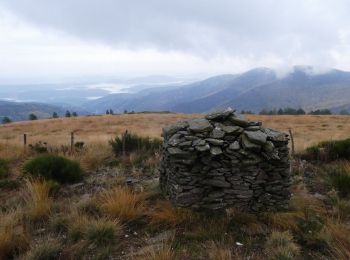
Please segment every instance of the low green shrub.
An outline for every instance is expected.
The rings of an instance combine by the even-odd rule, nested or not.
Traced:
[[[50,154],[43,154],[45,155],[40,155],[28,161],[23,167],[24,173],[36,177],[42,177],[46,179],[51,179],[61,183],[73,183],[79,181],[83,178],[83,171],[80,166],[79,162],[68,159],[64,157]]]
[[[0,180],[0,190],[3,189],[14,190],[20,187],[20,184],[18,180],[4,179]]]
[[[313,160],[332,161],[340,159],[350,159],[350,138],[346,139],[333,141],[325,141],[318,144],[314,146],[312,146],[306,149],[306,150],[301,156],[305,159]]]
[[[109,142],[112,147],[113,151],[117,156],[123,154],[123,153],[128,154],[129,154],[133,152],[142,152],[153,153],[159,150],[161,146],[162,142],[161,140],[157,138],[141,137],[135,134],[131,134],[127,132],[125,132],[121,137],[117,135],[114,139]]]
[[[38,141],[40,142],[38,142],[34,144],[29,144],[29,148],[32,152],[37,153],[47,153],[48,151],[48,147],[46,142]]]
[[[4,179],[4,178],[8,177],[8,175],[9,169],[8,164],[6,160],[0,158],[0,179]]]
[[[327,172],[326,178],[327,180],[334,189],[338,192],[338,196],[341,198],[349,198],[350,196],[350,172],[349,167],[336,165],[337,166],[330,166],[326,168],[326,174]]]

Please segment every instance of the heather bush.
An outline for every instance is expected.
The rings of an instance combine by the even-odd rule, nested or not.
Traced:
[[[64,157],[50,154],[45,154],[36,157],[30,160],[25,164],[23,168],[25,173],[35,177],[42,177],[46,179],[51,179],[61,183],[73,183],[78,181],[83,178],[83,172],[81,168],[79,162],[71,160]]]

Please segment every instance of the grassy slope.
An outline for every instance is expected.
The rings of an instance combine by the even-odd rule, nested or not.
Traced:
[[[116,165],[107,141],[116,133],[120,133],[126,129],[143,135],[160,136],[161,127],[181,119],[194,117],[197,115],[157,114],[132,115],[87,117],[15,123],[0,127],[0,135],[2,142],[0,149],[0,157],[6,156],[10,161],[10,175],[8,179],[16,181],[19,187],[0,188],[0,259],[19,254],[24,259],[38,259],[43,256],[52,259],[62,259],[91,258],[106,259],[111,256],[115,259],[292,259],[312,258],[317,259],[348,259],[350,255],[350,232],[348,222],[350,218],[350,203],[348,198],[338,198],[321,176],[327,174],[323,168],[296,160],[293,164],[294,181],[292,188],[293,195],[289,211],[276,213],[263,214],[256,216],[233,210],[218,216],[203,215],[184,209],[176,209],[159,194],[157,187],[157,166],[160,158],[156,155],[146,159],[141,166],[137,166],[138,154],[133,154],[128,158],[119,159],[119,165],[95,170],[105,164]],[[34,154],[22,153],[20,136],[24,132],[28,133],[30,141],[47,141],[56,147],[69,143],[69,131],[77,131],[77,139],[87,142],[86,150],[69,156],[81,161],[85,168],[90,170],[84,181],[77,186],[63,185],[52,190],[52,184],[37,180],[23,180],[20,173],[23,162]],[[264,121],[265,125],[286,131],[290,126],[293,130],[300,150],[304,142],[312,143],[333,138],[349,137],[350,117],[328,116],[250,116],[251,119]],[[137,181],[132,192],[126,188],[125,180],[130,177]]]
[[[76,137],[78,141],[83,141],[87,144],[94,144],[105,143],[109,140],[116,134],[120,134],[127,129],[129,131],[143,136],[160,137],[162,127],[173,123],[177,121],[200,116],[195,114],[128,114],[129,115],[98,116],[71,118],[64,118],[12,123],[7,125],[0,125],[0,144],[5,144],[15,146],[22,146],[22,133],[28,133],[28,143],[34,143],[40,141],[45,141],[52,145],[59,144],[69,144],[70,132],[76,132]],[[250,120],[262,121],[264,126],[278,129],[287,133],[290,127],[294,135],[296,150],[300,151],[311,145],[323,140],[338,139],[349,137],[350,129],[350,117],[348,116],[271,116],[249,115]]]

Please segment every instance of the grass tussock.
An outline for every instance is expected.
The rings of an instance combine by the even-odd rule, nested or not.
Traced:
[[[189,209],[180,208],[176,208],[171,202],[167,201],[159,201],[154,209],[151,209],[147,214],[150,220],[150,224],[155,225],[175,227],[182,224],[191,224],[194,220],[195,217],[193,212]]]
[[[53,205],[53,201],[50,197],[50,184],[44,180],[36,179],[27,179],[25,183],[25,187],[23,191],[23,195],[25,202],[25,206],[26,216],[32,221],[36,221],[46,219],[49,217]]]
[[[224,245],[214,241],[209,241],[207,246],[208,255],[208,259],[213,260],[232,260],[241,259],[236,255],[234,255],[234,254],[231,247],[226,245]]]
[[[87,171],[93,171],[108,163],[108,162],[113,155],[111,148],[105,144],[101,143],[95,143],[90,145],[80,153],[74,154],[74,158],[78,160],[81,164],[83,169]]]
[[[350,230],[348,226],[348,225],[342,223],[336,222],[331,222],[327,223],[327,229],[328,229],[330,233],[332,238],[332,242],[330,244],[331,252],[335,259],[345,260],[346,259],[350,259]]]
[[[349,219],[350,217],[350,201],[346,199],[342,199],[337,196],[335,196],[332,198],[333,208],[333,215],[339,220],[343,220],[345,221]]]
[[[86,232],[86,228],[88,227],[90,221],[88,217],[84,215],[76,213],[70,216],[68,222],[69,220],[68,224],[67,229],[68,227],[68,237],[71,241],[76,242],[84,238]]]
[[[269,226],[279,230],[287,231],[285,230],[291,230],[294,232],[298,232],[298,233],[302,232],[299,225],[300,221],[303,221],[304,217],[304,216],[303,212],[298,211],[300,212],[277,212],[269,213],[267,214],[268,224]]]
[[[153,245],[142,248],[137,254],[131,257],[131,259],[136,260],[145,260],[143,259],[152,260],[173,260],[177,259],[174,251],[169,244],[165,243],[160,243],[162,244]]]
[[[85,236],[88,241],[93,244],[101,246],[101,245],[105,246],[114,244],[119,236],[120,236],[122,231],[122,227],[120,223],[116,220],[113,221],[109,219],[104,218],[100,218],[96,220],[91,220],[88,225],[85,232]]]
[[[71,241],[76,242],[80,240],[84,240],[91,244],[100,245],[112,245],[116,242],[117,238],[121,235],[123,227],[117,219],[112,219],[104,217],[93,218],[89,216],[82,214],[78,212],[73,212],[67,220],[67,224],[68,236]]]
[[[210,240],[218,241],[222,241],[225,237],[227,233],[230,228],[229,226],[230,222],[229,218],[222,216],[209,216],[201,214],[202,215],[198,215],[190,226],[190,229],[182,235],[183,237],[179,240],[187,241],[204,242]]]
[[[62,249],[62,245],[61,244],[57,239],[49,238],[45,238],[40,241],[34,245],[32,245],[30,249],[27,253],[25,259],[28,260],[52,260],[59,259],[60,253]]]
[[[10,259],[14,256],[19,254],[25,251],[29,248],[30,238],[23,220],[23,211],[16,209],[6,212],[0,213],[0,259]]]
[[[77,203],[76,208],[76,209],[78,212],[78,213],[94,217],[101,217],[103,213],[101,208],[97,200],[92,198],[90,198],[81,201]]]
[[[337,192],[339,197],[344,198],[349,198],[350,196],[350,163],[348,162],[344,162],[334,165],[332,165],[326,168],[326,178],[332,187],[334,187]]]
[[[118,186],[113,189],[105,192],[101,195],[100,199],[101,207],[108,215],[112,217],[117,218],[123,222],[127,222],[132,221],[138,219],[145,214],[145,205],[144,200],[146,195],[143,193],[137,193],[126,187]]]
[[[235,230],[241,232],[243,232],[248,235],[252,235],[263,234],[265,233],[265,225],[259,221],[256,215],[244,212],[236,208],[231,208],[226,210],[226,218],[228,222],[228,226],[231,230]]]
[[[284,259],[294,259],[300,254],[300,250],[299,246],[295,243],[292,235],[287,231],[281,232],[277,231],[273,231],[269,237],[268,238],[265,245],[266,251],[267,256],[268,255],[269,259],[277,259],[275,260]]]

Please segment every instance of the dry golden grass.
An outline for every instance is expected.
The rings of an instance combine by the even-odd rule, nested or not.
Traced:
[[[283,212],[274,212],[266,213],[268,223],[271,228],[278,230],[284,231],[288,230],[292,231],[297,234],[301,234],[306,231],[302,229],[299,224],[305,220],[310,212],[314,212],[314,214],[318,214],[321,216],[325,216],[327,212],[322,201],[318,200],[307,191],[303,185],[294,187],[293,194],[290,201],[290,206],[289,211]]]
[[[268,222],[270,227],[280,230],[287,231],[285,230],[290,230],[294,232],[299,233],[301,232],[299,225],[299,221],[303,220],[304,216],[303,212],[297,211],[299,212],[280,212],[268,213]]]
[[[83,238],[87,228],[89,224],[89,217],[85,215],[80,214],[76,212],[73,212],[69,217],[69,221],[67,225],[68,229],[68,236],[71,240],[75,242]]]
[[[111,157],[112,153],[112,151],[110,147],[105,144],[93,143],[95,144],[88,145],[85,150],[80,153],[73,154],[71,157],[76,160],[80,162],[83,169],[89,171],[97,170],[100,167]]]
[[[0,259],[11,259],[11,256],[22,252],[26,250],[29,246],[30,239],[25,227],[24,223],[22,219],[23,214],[21,210],[17,209],[4,213],[0,213]]]
[[[350,259],[350,229],[348,225],[342,223],[329,221],[326,226],[327,226],[327,230],[330,232],[332,239],[331,250],[335,258],[341,260]]]
[[[51,146],[69,145],[70,141],[70,132],[75,132],[76,141],[83,141],[88,146],[96,144],[107,144],[109,140],[117,134],[120,134],[126,130],[142,136],[159,137],[164,126],[174,123],[179,120],[183,120],[203,116],[199,114],[127,114],[126,115],[100,116],[51,119],[34,121],[18,122],[0,126],[0,156],[4,156],[13,157],[13,153],[20,153],[22,147],[23,133],[27,133],[28,137],[28,143],[35,143],[39,141],[45,141]],[[292,116],[284,115],[276,116],[254,115],[248,115],[249,120],[262,121],[264,126],[274,128],[286,132],[291,128],[294,136],[296,150],[301,151],[310,146],[323,140],[340,139],[349,137],[350,129],[350,117],[333,115],[327,116],[316,116],[312,115]]]
[[[300,248],[299,247],[294,241],[293,237],[288,231],[282,232],[277,231],[273,231],[269,237],[268,238],[266,242],[265,249],[266,247],[266,253],[269,257],[269,259],[294,259],[298,256],[300,252]]]
[[[146,196],[144,193],[137,193],[133,191],[126,187],[118,186],[111,190],[105,192],[101,195],[100,199],[101,207],[109,216],[117,218],[123,222],[127,222],[135,220],[139,218],[145,214],[145,209],[144,200]]]
[[[163,244],[159,244],[148,246],[143,248],[133,256],[132,255],[131,259],[136,260],[145,260],[143,259],[152,260],[175,260],[176,258],[175,252],[173,250],[167,243],[161,243]]]
[[[24,151],[23,146],[20,145],[16,143],[10,142],[5,141],[5,143],[2,139],[0,142],[0,158],[7,159],[5,160],[13,161],[18,160],[24,158],[25,154]]]
[[[50,214],[53,202],[49,195],[50,191],[50,185],[46,181],[42,180],[31,179],[27,179],[25,184],[25,188],[23,192],[23,196],[26,204],[25,203],[26,211],[26,215],[30,220],[34,221],[41,220],[47,218]]]
[[[240,259],[240,257],[236,255],[234,257],[234,255],[231,248],[226,245],[221,244],[214,241],[210,241],[207,246],[208,248],[208,259],[213,260],[233,260]]]
[[[154,209],[150,209],[147,214],[150,219],[150,224],[157,225],[162,225],[166,226],[175,227],[181,224],[187,223],[188,224],[192,223],[195,217],[192,211],[188,209],[174,207],[172,203],[168,201],[159,201],[155,207]]]

